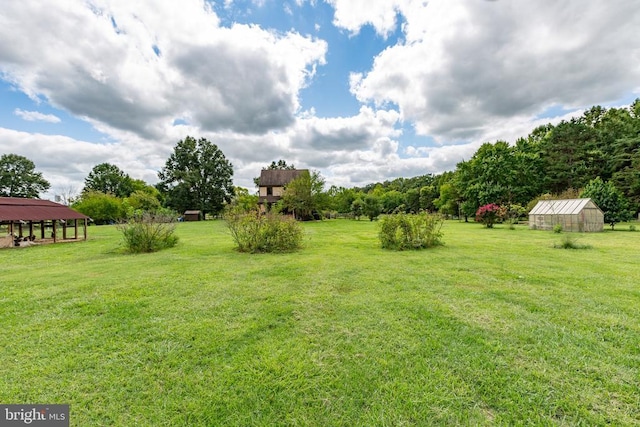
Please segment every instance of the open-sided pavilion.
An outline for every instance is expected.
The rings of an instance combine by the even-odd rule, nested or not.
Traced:
[[[0,197],[0,224],[8,227],[8,233],[12,234],[19,238],[29,238],[52,239],[54,243],[60,240],[79,239],[79,226],[82,226],[82,239],[87,240],[87,228],[89,217],[61,204],[46,200],[9,197]],[[40,236],[35,234],[38,227]]]

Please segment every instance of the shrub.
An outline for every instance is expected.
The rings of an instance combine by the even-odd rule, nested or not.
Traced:
[[[302,229],[299,224],[294,218],[273,212],[262,214],[257,211],[242,213],[229,211],[225,217],[227,225],[239,251],[252,253],[267,252],[286,252],[295,250],[301,247],[303,235]]]
[[[561,224],[555,224],[553,228],[553,232],[558,234],[562,232],[563,230],[563,228]]]
[[[502,209],[496,204],[491,203],[486,205],[481,206],[476,212],[475,220],[485,225],[486,228],[493,228],[493,226],[500,218],[502,213]]]
[[[131,216],[128,221],[118,225],[118,229],[123,233],[124,242],[128,251],[134,253],[143,253],[154,252],[175,246],[178,241],[178,237],[174,235],[175,227],[175,216],[164,214],[157,214],[147,212]]]
[[[577,238],[574,237],[568,234],[565,234],[560,243],[554,244],[554,248],[561,249],[590,249],[592,246],[578,243]]]
[[[509,203],[504,210],[505,216],[509,221],[510,225],[517,224],[520,219],[526,217],[527,210],[519,204]]]
[[[632,225],[629,225],[629,231],[633,231],[632,232],[636,231],[636,226],[634,224],[630,224]]]
[[[382,248],[386,249],[401,250],[428,248],[442,244],[441,238],[442,238],[441,228],[443,224],[443,220],[441,216],[424,213],[410,214],[400,213],[384,216],[381,222],[379,236]]]

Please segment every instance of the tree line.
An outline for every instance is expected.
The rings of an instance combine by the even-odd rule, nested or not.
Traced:
[[[333,203],[331,207],[339,212],[364,213],[373,215],[377,212],[390,213],[395,211],[416,212],[423,210],[464,217],[473,217],[480,207],[489,204],[513,207],[521,212],[528,212],[539,198],[570,198],[585,195],[592,196],[599,191],[612,192],[621,200],[627,217],[637,215],[640,210],[640,98],[627,107],[607,109],[599,106],[592,107],[581,116],[555,125],[547,124],[534,129],[528,136],[519,138],[513,145],[503,141],[483,144],[470,159],[459,162],[454,170],[435,175],[429,174],[412,178],[401,178],[350,189],[333,187],[328,189]]]
[[[158,172],[159,182],[155,185],[151,185],[142,180],[132,178],[117,166],[109,163],[102,163],[94,166],[84,181],[84,186],[79,194],[68,198],[67,202],[75,209],[89,216],[98,224],[117,222],[137,212],[181,213],[189,209],[199,210],[205,214],[217,214],[231,201],[236,192],[232,184],[233,167],[218,147],[204,138],[196,139],[189,136],[178,142],[162,170]],[[5,154],[0,157],[0,196],[35,198],[52,187],[40,172],[36,172],[34,163],[25,157],[14,154]]]
[[[451,216],[473,217],[481,206],[492,204],[508,207],[518,214],[526,213],[539,198],[568,198],[586,194],[597,198],[598,192],[605,192],[621,202],[627,217],[640,213],[640,98],[625,108],[592,107],[577,118],[538,127],[512,144],[500,140],[484,144],[467,160],[459,162],[453,171],[396,179],[350,188],[332,186],[325,190],[325,179],[316,171],[305,174],[287,186],[282,202],[283,207],[299,212],[306,218],[338,214],[374,219],[381,213],[428,211]],[[188,136],[178,143],[158,174],[159,181],[155,186],[133,178],[114,165],[107,163],[96,165],[86,178],[81,194],[73,200],[73,207],[100,222],[115,221],[136,210],[169,209],[180,213],[192,208],[216,216],[230,203],[251,210],[257,203],[257,196],[247,189],[232,185],[233,167],[218,147],[207,139]],[[0,156],[0,195],[14,197],[36,197],[51,187],[31,161],[14,154]],[[271,163],[264,169],[295,169],[283,159]]]

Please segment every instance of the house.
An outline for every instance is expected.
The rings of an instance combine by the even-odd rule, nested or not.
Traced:
[[[305,169],[266,169],[261,171],[259,182],[259,199],[258,201],[261,211],[269,210],[270,206],[278,201],[282,198],[286,185],[290,182],[298,177],[304,172],[309,172]]]
[[[529,228],[540,230],[553,230],[557,225],[561,226],[563,231],[586,232],[601,232],[604,228],[604,214],[596,204],[589,198],[583,198],[579,199],[549,200],[540,200],[529,213]]]
[[[90,218],[64,205],[46,200],[10,197],[0,197],[0,225],[7,227],[7,232],[19,239],[32,241],[36,239],[43,240],[51,239],[55,242],[62,240],[77,240],[79,237],[78,230],[80,224],[83,228],[83,240],[87,240],[87,223]],[[73,230],[73,236],[68,232]]]

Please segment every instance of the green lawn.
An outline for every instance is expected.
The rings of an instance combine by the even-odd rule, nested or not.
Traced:
[[[89,241],[0,251],[0,403],[70,403],[72,426],[236,426],[571,425],[640,425],[640,232],[619,231],[580,235],[579,241],[592,247],[585,250],[553,249],[562,235],[497,225],[495,229],[451,221],[443,227],[445,246],[417,252],[392,252],[379,249],[375,222],[334,220],[305,224],[305,248],[297,253],[252,255],[237,253],[222,221],[178,224],[179,246],[156,254],[130,255],[122,252],[119,232],[111,226],[89,227]]]

